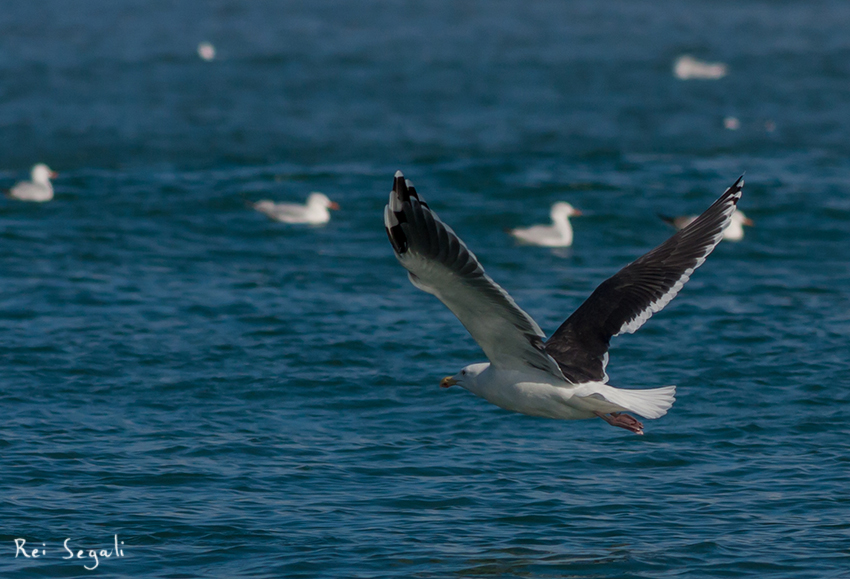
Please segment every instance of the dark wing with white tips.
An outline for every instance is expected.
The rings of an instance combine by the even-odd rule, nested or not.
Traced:
[[[557,363],[544,350],[543,341],[546,337],[531,317],[519,307],[509,295],[487,275],[475,256],[450,228],[433,212],[399,171],[395,176],[394,184],[384,216],[386,230],[398,260],[408,270],[410,279],[414,286],[437,297],[455,314],[495,367],[521,369],[530,366],[563,378]]]
[[[719,242],[742,194],[743,180],[742,176],[712,205],[691,223],[659,246],[625,267],[601,284],[591,295],[558,329],[545,344],[546,350],[558,363],[569,382],[607,381],[606,368],[610,338],[623,333],[633,333],[655,313],[664,308],[676,295]]]

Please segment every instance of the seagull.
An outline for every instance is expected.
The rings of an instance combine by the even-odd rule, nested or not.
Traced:
[[[557,202],[551,207],[550,214],[553,226],[539,225],[526,228],[518,228],[507,231],[522,242],[548,247],[568,247],[572,245],[573,239],[573,230],[568,217],[582,215],[581,211],[574,208],[571,204],[564,202]]]
[[[385,228],[393,249],[414,287],[436,296],[458,317],[490,361],[468,365],[455,375],[443,378],[439,386],[446,388],[457,385],[508,411],[557,419],[602,418],[606,423],[643,435],[643,425],[627,411],[651,420],[665,415],[675,400],[675,386],[638,390],[609,386],[606,370],[610,337],[634,332],[671,301],[718,243],[742,194],[742,176],[694,222],[599,285],[590,296],[547,340],[538,325],[485,271],[470,249],[431,209],[399,170],[384,213]]]
[[[215,58],[216,52],[214,45],[212,43],[204,41],[199,43],[197,49],[198,54],[202,59],[206,61],[210,61]]]
[[[31,170],[31,181],[22,181],[17,183],[8,191],[7,197],[23,201],[44,202],[52,200],[54,196],[54,192],[50,179],[57,177],[57,173],[53,171],[45,164],[40,163],[33,166]]]
[[[732,241],[740,241],[744,236],[744,225],[753,226],[754,222],[750,219],[741,210],[737,210],[732,214],[730,223],[723,233],[722,239]],[[674,227],[675,229],[680,230],[687,226],[695,220],[698,216],[692,215],[674,217],[658,214],[661,219]]]
[[[675,76],[681,80],[699,79],[708,80],[717,80],[723,78],[727,73],[727,64],[719,62],[715,63],[701,61],[689,55],[681,55],[674,63],[673,71]]]
[[[340,205],[330,200],[324,193],[314,192],[309,195],[306,205],[282,203],[277,203],[267,200],[263,200],[252,204],[253,208],[274,220],[294,224],[310,224],[317,225],[327,223],[330,219],[329,209],[338,210]]]

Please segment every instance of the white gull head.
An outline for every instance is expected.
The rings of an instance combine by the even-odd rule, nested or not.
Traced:
[[[743,225],[751,226],[754,224],[752,220],[747,217],[741,210],[736,210],[732,215],[728,226],[723,233],[723,238],[730,241],[740,241],[744,236]]]
[[[307,206],[311,209],[315,208],[324,209],[337,209],[339,208],[338,204],[330,200],[325,194],[318,192],[312,192],[307,199]]]
[[[490,367],[490,363],[477,363],[466,366],[459,372],[453,376],[447,376],[441,380],[440,385],[443,389],[456,385],[461,387],[475,394],[480,395],[482,385],[479,384],[477,379],[484,371]]]
[[[573,207],[570,203],[564,202],[558,202],[553,204],[551,208],[550,215],[553,222],[566,221],[568,217],[580,216],[581,212]]]
[[[33,166],[31,170],[31,178],[32,182],[43,185],[48,185],[51,178],[56,178],[57,174],[53,171],[45,164],[40,163]]]
[[[318,192],[312,192],[308,197],[306,207],[306,217],[305,221],[309,223],[318,224],[327,223],[330,219],[330,214],[328,209],[339,210],[339,205],[328,198],[325,194]]]

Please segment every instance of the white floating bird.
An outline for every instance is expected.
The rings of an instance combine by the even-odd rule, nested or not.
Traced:
[[[553,225],[539,225],[526,228],[519,228],[508,230],[509,233],[522,242],[547,247],[570,247],[573,242],[573,230],[568,217],[582,215],[581,211],[574,208],[571,204],[564,202],[558,202],[552,205],[550,213]]]
[[[719,62],[715,63],[701,61],[689,55],[681,55],[674,63],[673,71],[675,76],[681,80],[699,79],[702,80],[717,80],[724,77],[727,73],[727,65]]]
[[[210,61],[214,59],[216,54],[216,50],[213,44],[209,42],[204,41],[199,43],[197,50],[199,57],[206,61]]]
[[[7,196],[11,198],[23,201],[44,202],[52,200],[54,196],[53,186],[50,181],[51,178],[56,178],[57,174],[53,171],[45,164],[39,163],[32,167],[31,172],[31,181],[23,181],[16,184],[8,191]]]
[[[458,385],[504,409],[530,415],[561,419],[603,418],[608,423],[642,435],[643,425],[626,411],[651,419],[663,416],[675,401],[675,386],[643,390],[625,390],[608,385],[607,366],[610,337],[636,331],[653,314],[666,307],[718,243],[742,194],[743,178],[739,179],[693,223],[603,282],[548,340],[533,319],[489,276],[462,240],[431,210],[399,170],[384,213],[386,231],[398,260],[408,271],[412,285],[437,297],[456,315],[482,349],[490,362],[469,365],[453,376],[443,378],[440,387]]]
[[[732,215],[728,226],[723,233],[723,239],[730,241],[740,241],[744,236],[744,225],[753,226],[754,222],[750,219],[740,210],[736,210]],[[671,217],[659,214],[661,219],[674,227],[675,229],[680,230],[687,226],[698,217],[694,215]]]
[[[330,200],[324,193],[314,192],[309,195],[306,205],[283,203],[277,203],[267,200],[263,200],[252,204],[253,208],[274,220],[294,224],[326,224],[330,219],[329,209],[338,210],[340,205]]]
[[[723,125],[725,129],[735,131],[741,129],[741,124],[740,120],[736,117],[732,116],[726,116],[723,120]]]

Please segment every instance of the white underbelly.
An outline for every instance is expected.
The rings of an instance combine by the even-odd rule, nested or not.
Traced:
[[[559,419],[581,419],[592,418],[596,415],[580,399],[573,396],[575,389],[568,384],[560,385],[546,383],[526,382],[521,382],[510,384],[505,384],[499,388],[489,389],[483,393],[483,397],[490,402],[504,409],[528,415]]]

